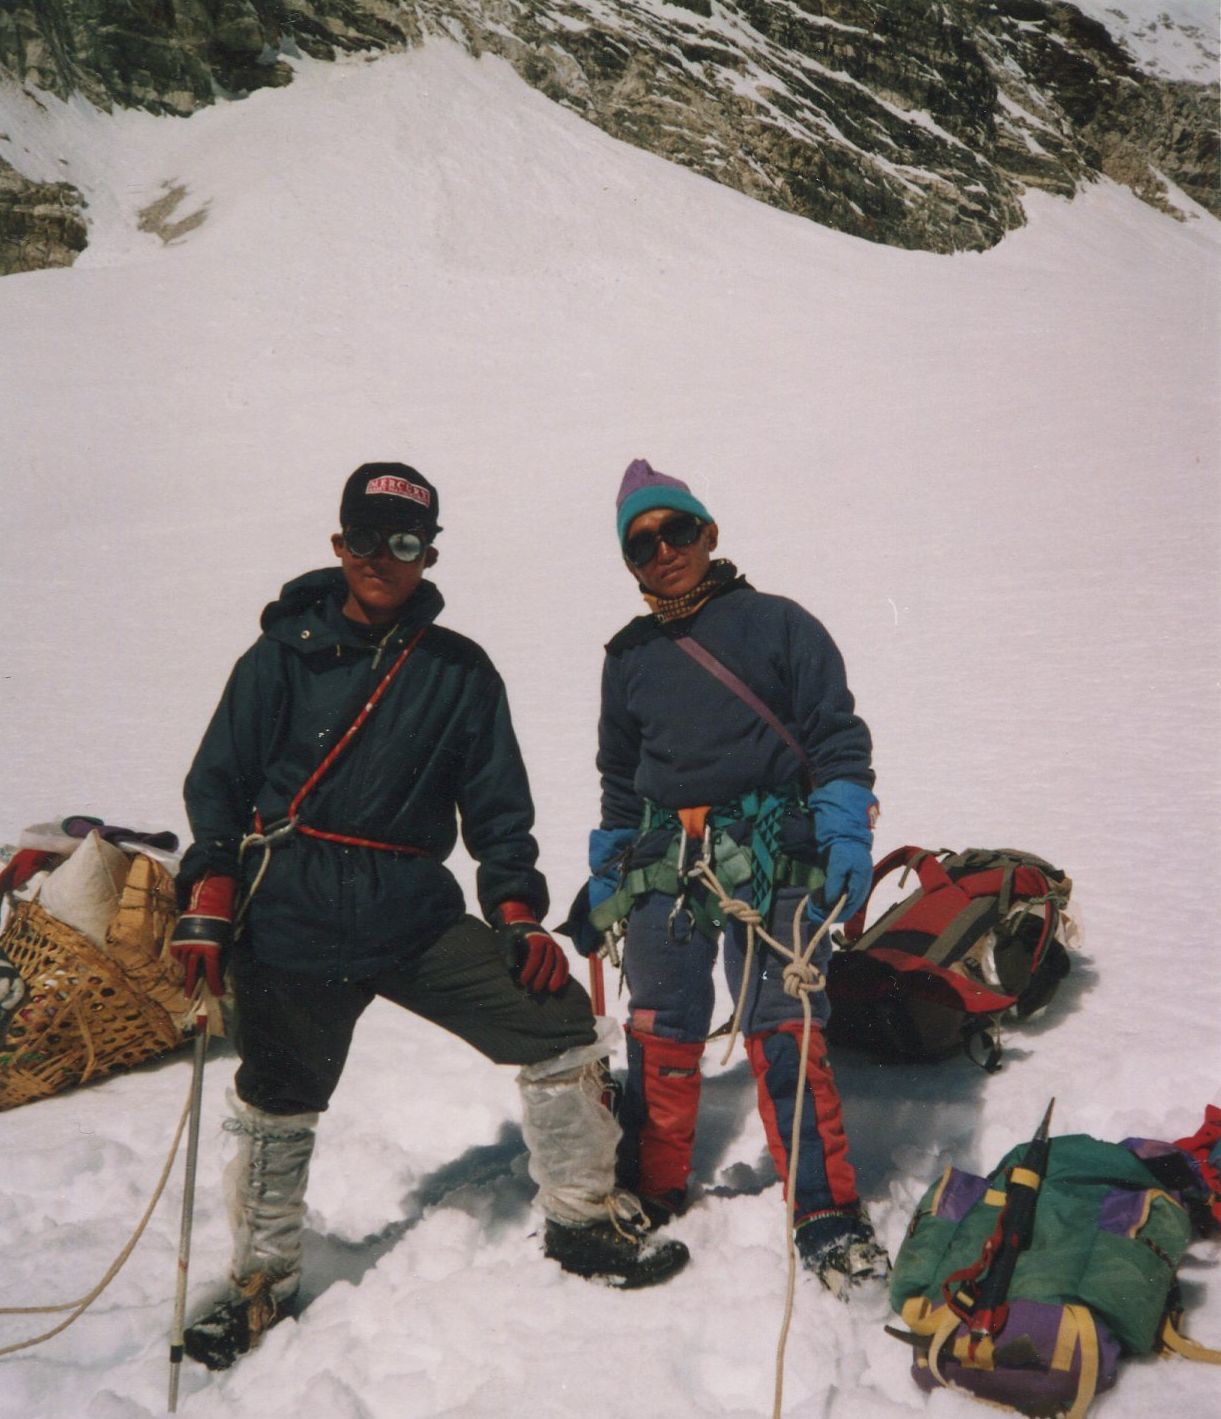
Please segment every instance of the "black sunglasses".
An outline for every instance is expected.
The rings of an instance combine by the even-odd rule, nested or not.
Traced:
[[[417,562],[424,554],[429,544],[426,538],[420,533],[408,531],[397,531],[386,533],[374,528],[344,528],[343,535],[344,545],[351,554],[359,558],[368,558],[374,556],[384,544],[394,558],[403,563]]]
[[[663,522],[657,529],[638,532],[628,537],[624,545],[624,552],[627,560],[634,567],[643,568],[655,557],[663,540],[671,549],[683,549],[692,545],[697,541],[706,524],[690,513],[679,513]]]

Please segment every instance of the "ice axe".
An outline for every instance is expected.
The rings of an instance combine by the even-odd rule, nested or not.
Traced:
[[[1031,1244],[1038,1193],[1048,1166],[1050,1121],[1055,1101],[1053,1097],[1033,1138],[1028,1144],[1019,1162],[1009,1169],[1006,1179],[1006,1200],[995,1229],[976,1264],[945,1279],[942,1293],[951,1311],[967,1326],[970,1354],[986,1338],[995,1336],[1003,1329],[1008,1312],[1008,1292],[1019,1254]]]
[[[215,999],[209,995],[205,981],[201,983],[201,993],[197,1001],[188,1133],[177,1271],[177,1284],[170,1340],[170,1369],[168,1407],[169,1413],[176,1413],[181,1362],[184,1354],[184,1326],[201,1112],[204,1069],[210,1033],[209,1001],[215,1009]]]

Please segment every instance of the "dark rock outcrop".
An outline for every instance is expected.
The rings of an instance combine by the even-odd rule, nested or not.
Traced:
[[[871,240],[936,251],[987,248],[1022,221],[1021,192],[1035,186],[1069,195],[1098,173],[1110,176],[1174,216],[1166,179],[1221,216],[1216,86],[1172,82],[1143,73],[1107,29],[1062,0],[689,0],[656,6],[617,0],[330,0],[10,0],[0,15],[0,66],[29,86],[63,96],[75,91],[99,106],[136,105],[171,115],[292,79],[284,56],[336,57],[349,50],[405,48],[431,33],[460,38],[471,52],[502,55],[532,86],[611,133],[778,207]]]
[[[67,183],[43,183],[30,181],[0,159],[0,274],[70,265],[87,244],[87,232],[81,195]]]

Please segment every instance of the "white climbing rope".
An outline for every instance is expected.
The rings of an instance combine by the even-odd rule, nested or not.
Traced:
[[[847,894],[843,894],[803,948],[800,941],[802,916],[810,899],[808,893],[798,904],[792,920],[792,948],[787,947],[764,929],[762,915],[751,905],[728,895],[708,863],[701,859],[693,870],[716,898],[722,913],[746,925],[746,944],[742,980],[723,1063],[728,1063],[741,1025],[757,937],[786,960],[783,976],[784,991],[802,1004],[803,1020],[798,1077],[789,1152],[789,1171],[786,1186],[786,1223],[787,1277],[785,1305],[776,1354],[773,1419],[781,1419],[785,1354],[792,1317],[798,1259],[795,1242],[795,1195],[810,1038],[813,1025],[809,996],[826,989],[825,975],[812,963],[816,950],[845,907]]]
[[[168,1155],[152,1196],[138,1224],[127,1242],[98,1284],[87,1294],[77,1300],[52,1305],[0,1308],[0,1315],[22,1315],[47,1314],[69,1311],[73,1312],[67,1318],[43,1334],[0,1348],[0,1357],[5,1356],[42,1343],[60,1333],[73,1324],[104,1291],[122,1268],[139,1242],[166,1187],[191,1110],[191,1090],[188,1096],[174,1134]]]

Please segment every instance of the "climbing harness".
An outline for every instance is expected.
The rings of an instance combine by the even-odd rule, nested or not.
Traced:
[[[697,931],[714,937],[729,920],[717,897],[692,889],[703,885],[698,866],[705,863],[729,890],[750,882],[752,899],[765,919],[776,887],[793,886],[811,893],[820,891],[825,879],[821,867],[792,858],[779,847],[784,817],[803,808],[795,784],[777,791],[752,791],[724,806],[669,810],[646,799],[634,847],[625,854],[615,892],[591,911],[589,919],[596,930],[620,929],[638,899],[653,890],[676,899],[667,926],[670,941],[685,945]],[[693,856],[692,844],[700,845]]]

